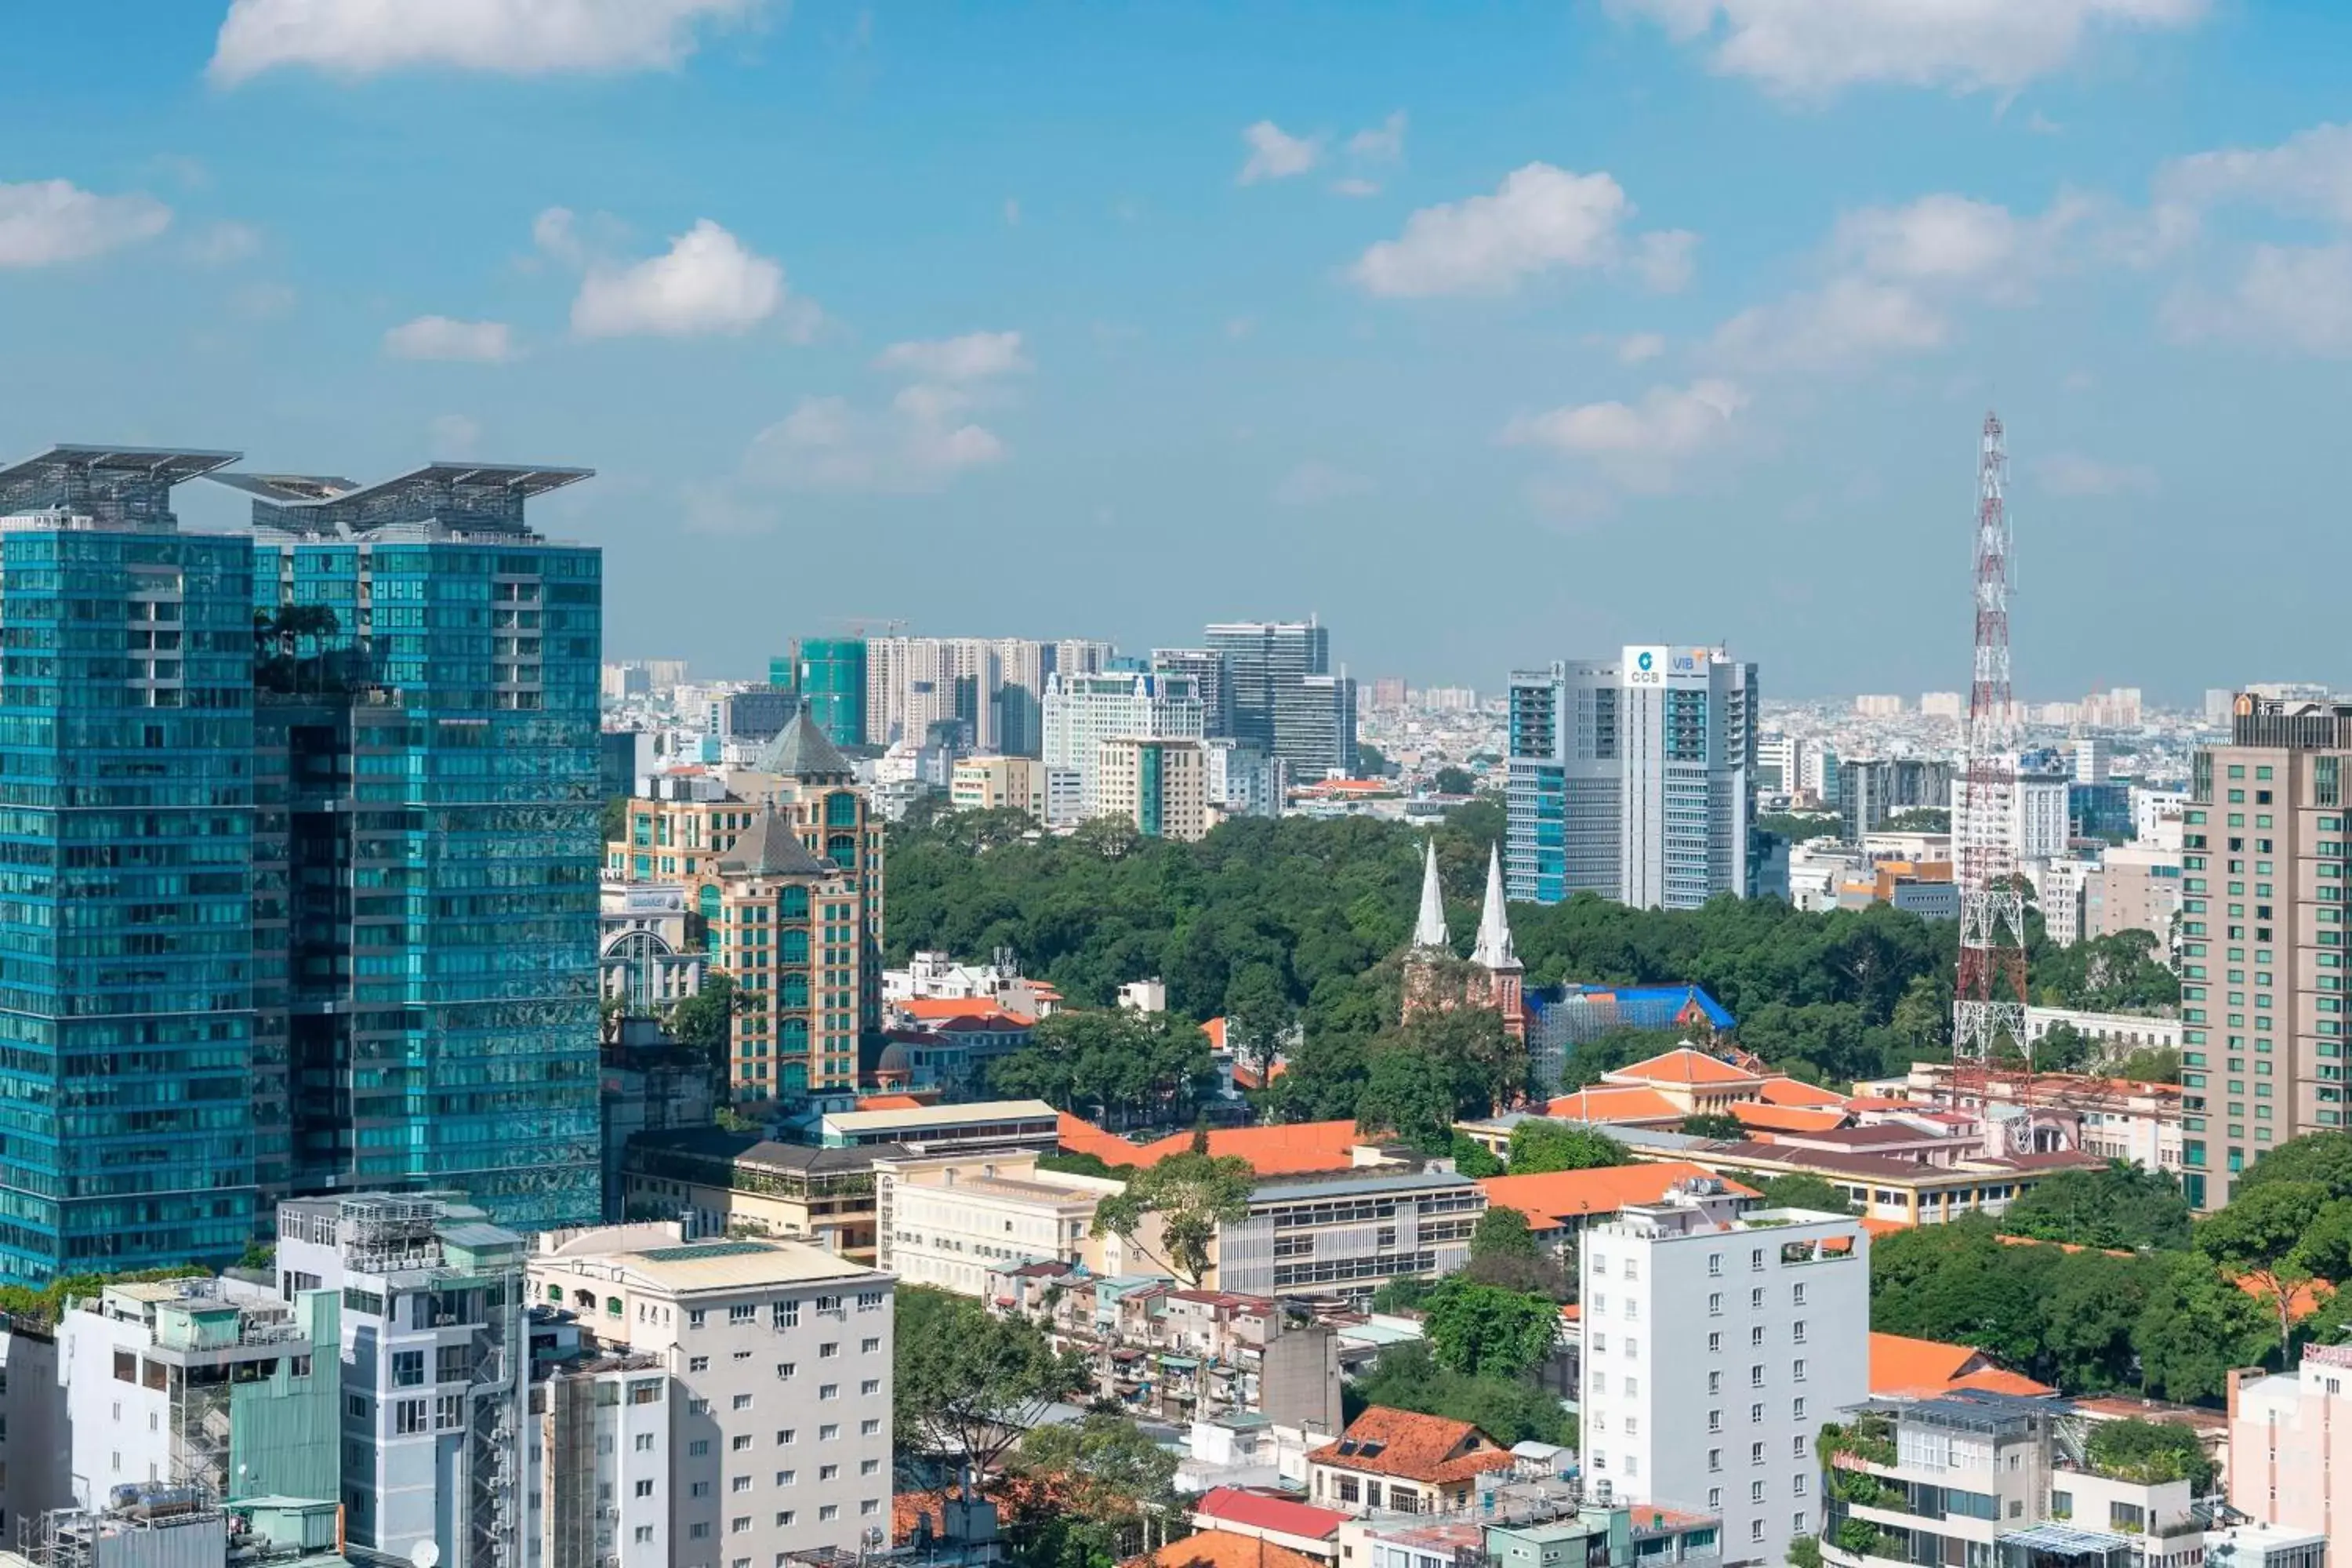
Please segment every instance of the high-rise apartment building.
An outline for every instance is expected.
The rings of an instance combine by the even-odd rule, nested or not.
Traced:
[[[1310,783],[1336,773],[1352,774],[1357,765],[1355,682],[1330,670],[1328,630],[1312,618],[1305,623],[1234,623],[1207,626],[1203,640],[1207,650],[1223,656],[1227,678],[1227,712],[1231,736],[1284,762],[1295,780]]]
[[[2066,774],[2039,757],[2020,758],[2011,770],[1990,782],[1975,785],[1965,775],[1953,777],[1949,786],[1950,828],[1955,857],[1960,856],[1964,845],[1974,840],[2001,843],[2017,862],[2064,856],[2071,839],[2069,782]],[[1975,805],[1979,795],[1984,803],[1981,811]]]
[[[1722,1515],[1727,1562],[1781,1563],[1790,1539],[1814,1533],[1821,1514],[1817,1437],[1823,1425],[1868,1395],[1869,1237],[1860,1219],[1800,1210],[1752,1211],[1718,1179],[1683,1184],[1654,1204],[1626,1204],[1615,1217],[1587,1228],[1578,1247],[1583,1339],[1580,1398],[1586,1487],[1604,1482],[1620,1495],[1666,1500]]]
[[[1635,646],[1616,660],[1566,662],[1512,674],[1509,702],[1507,882],[1514,899],[1555,903],[1578,891],[1591,890],[1638,907],[1696,908],[1720,892],[1749,892],[1758,689],[1756,665],[1734,663],[1721,648]]]
[[[1184,675],[1117,672],[1073,677],[1049,676],[1044,705],[1044,763],[1048,771],[1069,770],[1078,774],[1079,814],[1091,816],[1107,809],[1100,798],[1101,744],[1115,738],[1202,740],[1204,721],[1202,704],[1192,679]]]
[[[1942,760],[1910,758],[1855,758],[1838,761],[1835,795],[1841,820],[1840,837],[1846,843],[1859,845],[1864,836],[1876,830],[1890,817],[1917,808],[1947,809],[1952,787],[1952,767]]]
[[[2347,1039],[2347,884],[2352,884],[2352,703],[2277,700],[2242,693],[2235,700],[2229,743],[2199,750],[2192,762],[2190,802],[2183,812],[2181,934],[2185,1183],[2194,1206],[2211,1209],[2227,1202],[2237,1173],[2268,1149],[2303,1133],[2345,1129]]]
[[[722,788],[702,773],[655,778],[656,795],[630,801],[624,839],[606,846],[605,875],[619,884],[668,884],[682,888],[709,952],[709,966],[733,980],[743,1009],[733,1018],[729,1074],[733,1094],[747,1100],[795,1100],[808,1093],[856,1087],[860,1038],[880,1028],[879,953],[884,900],[883,829],[847,763],[804,712]]]
[[[1104,740],[1098,746],[1095,778],[1097,815],[1115,816],[1132,822],[1142,836],[1195,842],[1207,835],[1209,824],[1203,746],[1201,741],[1122,736]]]
[[[361,1186],[464,1184],[498,1215],[529,1225],[587,1216],[597,1205],[594,829],[599,782],[600,553],[541,539],[524,521],[525,500],[586,470],[439,465],[370,488],[337,479],[216,475],[236,454],[63,447],[0,472],[0,628],[21,655],[0,693],[0,752],[11,896],[0,918],[18,958],[0,1014],[11,1051],[0,1094],[20,1109],[0,1165],[0,1277],[37,1281],[65,1270],[233,1258],[267,1223],[275,1195]],[[246,532],[180,533],[169,504],[174,484],[212,474],[254,498]]]
[[[1150,657],[1150,668],[1154,673],[1188,676],[1192,679],[1203,709],[1204,735],[1214,739],[1233,735],[1228,674],[1223,655],[1212,648],[1154,648]]]

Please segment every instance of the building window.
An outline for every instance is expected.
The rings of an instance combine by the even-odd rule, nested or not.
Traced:
[[[705,1326],[706,1311],[701,1309],[690,1309],[688,1314],[688,1326],[689,1330],[699,1330]]]
[[[861,1395],[877,1395],[880,1390],[880,1383],[878,1379],[867,1379],[861,1382]]]
[[[423,1351],[394,1352],[392,1359],[394,1386],[406,1387],[422,1385],[425,1380],[425,1359]]]
[[[879,1435],[880,1424],[878,1418],[868,1418],[861,1422],[860,1428],[861,1436],[874,1436]]]
[[[752,1405],[752,1395],[749,1394],[736,1394],[731,1400],[731,1409],[739,1411],[750,1409]]]
[[[752,1445],[752,1438],[748,1435],[739,1435],[730,1438],[730,1451],[744,1451],[750,1449]]]
[[[709,1357],[706,1355],[689,1357],[689,1373],[706,1373],[709,1366]]]
[[[427,1430],[427,1402],[422,1399],[395,1401],[395,1433],[402,1436],[422,1434]]]

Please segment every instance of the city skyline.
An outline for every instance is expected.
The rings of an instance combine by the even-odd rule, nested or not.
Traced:
[[[1215,616],[1319,615],[1348,632],[1347,663],[1496,685],[1511,667],[1613,647],[1653,628],[1746,649],[1777,692],[1828,691],[1857,646],[1895,689],[1948,689],[1967,660],[1964,584],[1973,429],[1989,404],[2009,421],[2017,468],[2019,684],[2031,694],[2134,681],[2170,700],[2285,670],[2329,678],[2324,574],[2285,569],[2326,549],[2330,406],[2352,313],[2334,74],[2352,16],[2248,12],[2194,0],[1990,0],[1929,41],[1864,12],[1843,33],[1778,4],[1515,5],[1438,23],[1381,9],[893,16],[846,5],[698,0],[618,9],[564,0],[535,28],[506,0],[427,13],[394,37],[337,7],[135,5],[126,26],[54,6],[15,20],[22,121],[0,174],[0,331],[45,374],[0,392],[11,456],[69,437],[248,447],[258,466],[396,473],[427,458],[537,454],[597,466],[605,482],[551,504],[546,527],[614,554],[614,643],[744,672],[848,612],[976,636],[1061,626],[1148,649]],[[2181,566],[2203,518],[2220,516],[2276,571],[2204,582]],[[1021,572],[906,571],[872,581],[875,551],[906,563],[1016,555]]]

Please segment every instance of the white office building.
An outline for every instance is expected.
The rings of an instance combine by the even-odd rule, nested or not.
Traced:
[[[1579,1253],[1583,1342],[1580,1394],[1582,1455],[1588,1488],[1604,1482],[1619,1496],[1662,1500],[1722,1516],[1726,1563],[1781,1563],[1790,1540],[1817,1531],[1821,1507],[1816,1436],[1822,1424],[1868,1395],[1869,1235],[1858,1219],[1796,1210],[1748,1210],[1718,1180],[1685,1183],[1654,1204],[1632,1205],[1585,1232]]]
[[[1102,742],[1118,738],[1200,740],[1203,734],[1204,709],[1191,676],[1134,671],[1065,677],[1057,673],[1048,678],[1044,705],[1044,763],[1049,771],[1063,768],[1077,774],[1080,816],[1091,816],[1108,809],[1102,802],[1098,781]]]
[[[1964,774],[1954,778],[1950,787],[1950,826],[1955,856],[1965,856],[1967,846],[1983,841],[2002,845],[2016,863],[2063,857],[2070,842],[2069,779],[2063,773],[2020,773],[2011,758],[2007,772],[1980,789],[1984,809],[1977,810],[1971,783]]]
[[[1512,674],[1509,700],[1507,873],[1512,898],[1549,904],[1588,889],[1637,907],[1696,909],[1718,893],[1750,891],[1758,688],[1756,665],[1735,663],[1722,648],[1633,645],[1615,661],[1580,661]]]
[[[793,1241],[687,1239],[675,1223],[543,1233],[528,1262],[530,1300],[572,1310],[598,1348],[609,1354],[652,1355],[670,1369],[667,1552],[653,1560],[687,1568],[768,1568],[783,1554],[826,1548],[853,1552],[887,1541],[891,1509],[892,1278],[814,1246]]]

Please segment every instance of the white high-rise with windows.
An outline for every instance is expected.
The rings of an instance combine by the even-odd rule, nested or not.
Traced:
[[[1076,774],[1082,817],[1107,811],[1099,787],[1101,744],[1115,738],[1200,740],[1204,732],[1205,710],[1193,678],[1178,673],[1111,672],[1068,677],[1057,673],[1048,678],[1043,710],[1043,761],[1048,770],[1067,770]]]
[[[1712,1178],[1682,1184],[1655,1204],[1626,1205],[1616,1217],[1587,1229],[1579,1253],[1583,1343],[1580,1394],[1582,1456],[1588,1488],[1607,1487],[1612,1497],[1720,1514],[1726,1563],[1781,1563],[1792,1538],[1815,1532],[1820,1516],[1818,1429],[1868,1394],[1869,1239],[1859,1220],[1808,1211],[1759,1209]]]
[[[891,1517],[892,1278],[809,1244],[792,1241],[683,1239],[677,1225],[650,1224],[542,1234],[528,1262],[530,1300],[571,1310],[601,1350],[656,1355],[670,1367],[667,1563],[678,1568],[769,1568],[783,1554],[826,1547],[852,1552],[887,1542]]]

